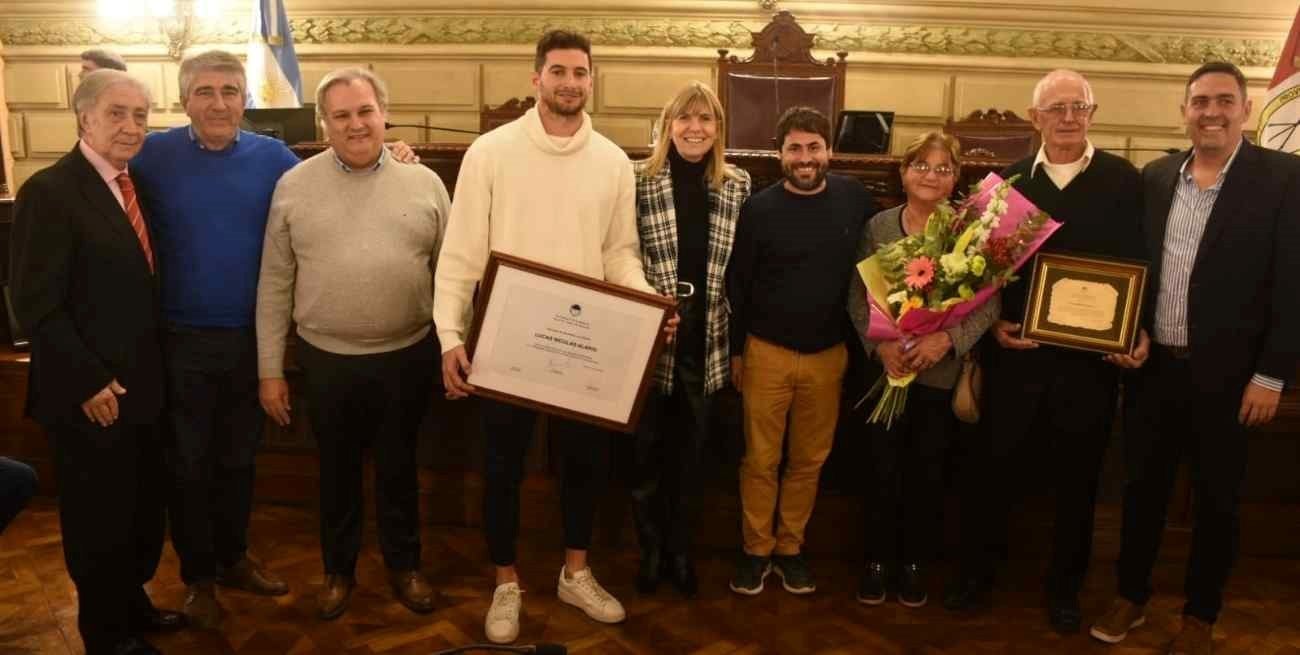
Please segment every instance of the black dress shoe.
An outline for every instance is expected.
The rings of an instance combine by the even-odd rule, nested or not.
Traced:
[[[953,581],[946,590],[943,602],[944,607],[951,611],[965,611],[985,608],[989,606],[991,598],[991,582],[972,577],[962,577]]]
[[[1081,609],[1077,598],[1049,599],[1048,608],[1048,620],[1052,629],[1058,633],[1064,635],[1078,634],[1081,630]]]
[[[636,587],[639,592],[645,594],[651,594],[655,592],[660,581],[661,571],[663,567],[661,550],[657,547],[651,547],[641,549],[641,557],[636,580]]]
[[[115,645],[113,651],[113,655],[162,655],[161,651],[145,640],[139,637],[131,637]]]
[[[698,581],[693,563],[689,556],[672,554],[664,558],[663,567],[664,573],[680,594],[686,598],[695,598],[698,594]]]
[[[130,625],[133,631],[147,633],[161,633],[176,632],[188,626],[187,616],[179,612],[150,607],[146,610],[136,612],[130,619]]]

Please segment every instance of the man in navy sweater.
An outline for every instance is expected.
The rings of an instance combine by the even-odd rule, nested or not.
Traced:
[[[257,357],[253,318],[263,239],[272,193],[281,175],[300,161],[281,141],[239,130],[247,91],[241,61],[226,52],[209,51],[183,61],[179,75],[181,99],[192,124],[151,135],[130,165],[151,220],[160,274],[168,396],[166,421],[172,433],[172,453],[176,488],[170,504],[172,540],[181,561],[181,575],[187,587],[184,609],[197,627],[216,627],[223,612],[215,597],[214,583],[272,596],[287,593],[287,585],[247,558],[247,526],[250,514],[255,455],[264,424],[258,396]]]
[[[795,107],[785,111],[776,128],[784,179],[749,198],[742,208],[727,274],[727,294],[731,315],[731,368],[734,386],[742,393],[746,449],[740,472],[744,546],[729,588],[742,595],[761,594],[766,576],[774,571],[791,594],[813,593],[817,585],[802,553],[805,529],[815,504],[821,467],[830,452],[839,411],[841,385],[849,354],[844,344],[849,325],[845,302],[855,262],[855,245],[867,218],[876,213],[875,201],[863,185],[853,178],[829,174],[831,122],[813,108]],[[779,469],[785,451],[785,468]]]

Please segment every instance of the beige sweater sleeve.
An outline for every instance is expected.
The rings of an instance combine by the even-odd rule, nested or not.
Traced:
[[[268,217],[258,286],[256,308],[256,326],[259,379],[284,378],[284,353],[293,310],[293,294],[296,277],[296,262],[291,245],[288,222],[289,204],[287,200],[286,183],[282,177],[274,193]]]
[[[624,155],[618,169],[618,194],[614,213],[602,245],[603,266],[606,280],[610,282],[649,293],[658,293],[647,281],[644,274],[639,238],[636,221],[635,192],[635,178],[631,162]]]
[[[489,254],[489,239],[492,179],[490,158],[485,158],[480,150],[471,147],[464,156],[456,183],[457,193],[451,204],[450,213],[436,266],[433,318],[443,353],[463,344],[472,316],[472,301],[474,289],[481,277]]]

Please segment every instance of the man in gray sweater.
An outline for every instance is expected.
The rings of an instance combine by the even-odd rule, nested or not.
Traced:
[[[317,601],[320,618],[333,619],[345,612],[355,582],[354,571],[360,547],[362,518],[362,454],[367,443],[374,447],[376,502],[381,546],[396,598],[416,613],[433,610],[433,589],[421,572],[415,456],[417,432],[430,399],[440,349],[432,330],[433,274],[449,212],[449,196],[439,177],[426,167],[395,165],[383,147],[387,106],[386,85],[372,73],[362,68],[343,68],[324,76],[316,92],[316,110],[331,148],[299,164],[280,179],[272,200],[261,265],[256,315],[261,403],[266,412],[282,426],[290,423],[290,396],[282,365],[291,317],[297,327],[296,357],[303,372],[309,416],[320,453],[321,537],[326,581]]]

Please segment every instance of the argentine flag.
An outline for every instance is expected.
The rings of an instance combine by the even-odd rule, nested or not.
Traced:
[[[252,25],[247,55],[248,108],[296,108],[301,106],[301,79],[291,33],[282,0],[259,0],[253,6]]]

